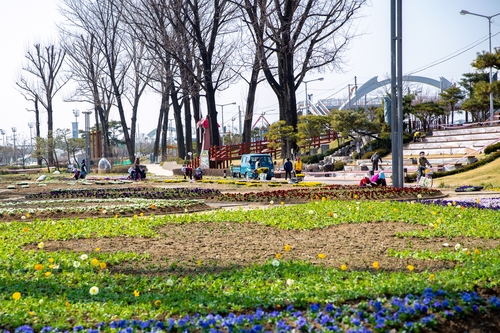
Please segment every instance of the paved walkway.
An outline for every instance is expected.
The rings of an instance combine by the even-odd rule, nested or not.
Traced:
[[[163,167],[159,164],[146,164],[147,170],[150,173],[160,176],[173,176],[173,172],[170,170],[168,170]]]

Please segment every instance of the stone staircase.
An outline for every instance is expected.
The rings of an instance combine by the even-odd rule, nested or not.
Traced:
[[[434,156],[439,155],[461,156],[470,154],[481,153],[484,148],[500,140],[500,126],[487,126],[463,127],[454,129],[440,130],[433,131],[431,135],[426,135],[422,142],[409,144],[404,147],[403,152],[403,156],[407,158],[419,156],[420,151],[425,151],[426,155]]]
[[[417,162],[420,152],[424,151],[428,160],[432,164],[434,171],[451,170],[473,162],[477,160],[475,154],[480,154],[488,146],[495,143],[500,142],[500,126],[491,126],[463,127],[460,128],[434,131],[431,135],[427,135],[422,142],[416,143],[409,143],[403,147],[403,166],[408,173],[416,172],[417,168]],[[360,176],[371,170],[371,161],[359,159],[353,164],[345,166],[345,172],[357,174]],[[384,171],[390,175],[392,171],[392,156],[388,155],[383,158],[383,162],[378,164]]]

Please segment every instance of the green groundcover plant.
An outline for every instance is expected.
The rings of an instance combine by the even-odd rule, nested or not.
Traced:
[[[500,213],[495,210],[467,208],[456,202],[450,205],[421,204],[418,199],[408,202],[339,201],[320,198],[316,201],[301,205],[287,206],[272,202],[266,208],[251,210],[223,210],[208,213],[124,218],[113,217],[84,219],[36,220],[30,223],[19,221],[0,224],[0,326],[3,330],[22,332],[67,330],[97,332],[169,331],[246,332],[277,331],[385,332],[393,328],[410,331],[435,325],[438,320],[494,311],[500,307],[498,298],[482,298],[473,291],[477,288],[492,289],[498,287],[500,272],[500,249],[464,249],[459,246],[445,247],[439,251],[390,251],[390,256],[423,260],[442,260],[454,262],[453,268],[436,271],[416,272],[410,264],[405,271],[387,271],[381,266],[374,270],[355,271],[347,267],[323,267],[304,261],[269,260],[266,264],[232,269],[224,272],[182,276],[173,274],[157,277],[120,274],[111,274],[107,266],[147,260],[147,255],[129,252],[103,253],[97,248],[90,253],[68,252],[47,252],[43,242],[54,240],[107,238],[114,237],[158,237],[155,229],[168,224],[203,222],[238,223],[256,223],[281,229],[308,230],[349,223],[398,222],[427,227],[398,235],[402,237],[435,238],[468,237],[490,239],[500,239]],[[37,250],[26,250],[25,246],[34,244]],[[358,301],[355,307],[347,305],[346,301]]]

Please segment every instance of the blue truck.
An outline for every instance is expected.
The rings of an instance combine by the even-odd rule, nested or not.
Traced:
[[[271,155],[267,154],[244,154],[241,158],[240,166],[231,166],[231,173],[232,177],[244,177],[248,179],[259,179],[259,174],[266,173],[266,179],[269,180],[274,176],[274,166]],[[259,166],[258,170],[255,169],[255,165],[258,159],[259,161]]]

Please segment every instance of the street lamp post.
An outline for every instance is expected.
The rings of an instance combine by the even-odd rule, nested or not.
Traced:
[[[90,110],[86,110],[88,111],[83,111],[83,112],[85,116],[85,123],[86,143],[86,147],[85,152],[86,156],[87,168],[91,167],[90,166],[90,158],[91,154],[90,143],[90,114],[93,112]],[[90,173],[90,169],[88,169],[89,171]]]
[[[75,117],[75,122],[73,124],[73,138],[78,138],[78,118],[80,114],[80,111],[74,108],[73,113]]]
[[[28,125],[30,129],[30,152],[32,155],[33,151],[32,134],[32,130],[34,126],[34,123],[33,122],[29,122]],[[30,163],[31,161],[31,156],[30,158]]]
[[[237,103],[235,102],[231,102],[233,103],[221,104],[223,105],[216,104],[216,105],[221,107],[221,111],[222,131],[223,135],[222,140],[223,141],[222,143],[224,146],[224,132],[225,134],[224,127],[224,116],[223,112],[224,106],[230,105],[234,105]]]
[[[16,135],[17,129],[16,127],[12,127],[13,137],[13,148],[14,148],[13,153],[13,157],[14,165],[16,162]]]
[[[303,82],[305,85],[305,91],[306,101],[305,99],[306,107],[306,115],[309,114],[309,96],[307,92],[307,83],[315,81],[321,81],[325,79],[322,77],[320,78],[304,81]]]
[[[460,13],[462,15],[468,15],[466,14],[482,17],[488,19],[489,28],[489,32],[488,36],[489,40],[489,53],[492,53],[492,46],[491,19],[494,17],[500,15],[500,13],[495,14],[490,16],[473,13],[466,10],[461,10]],[[493,96],[493,93],[490,89],[489,99],[490,105],[490,121],[493,122],[494,118]],[[490,65],[489,72],[489,82],[491,86],[493,83],[493,79],[492,68]]]

